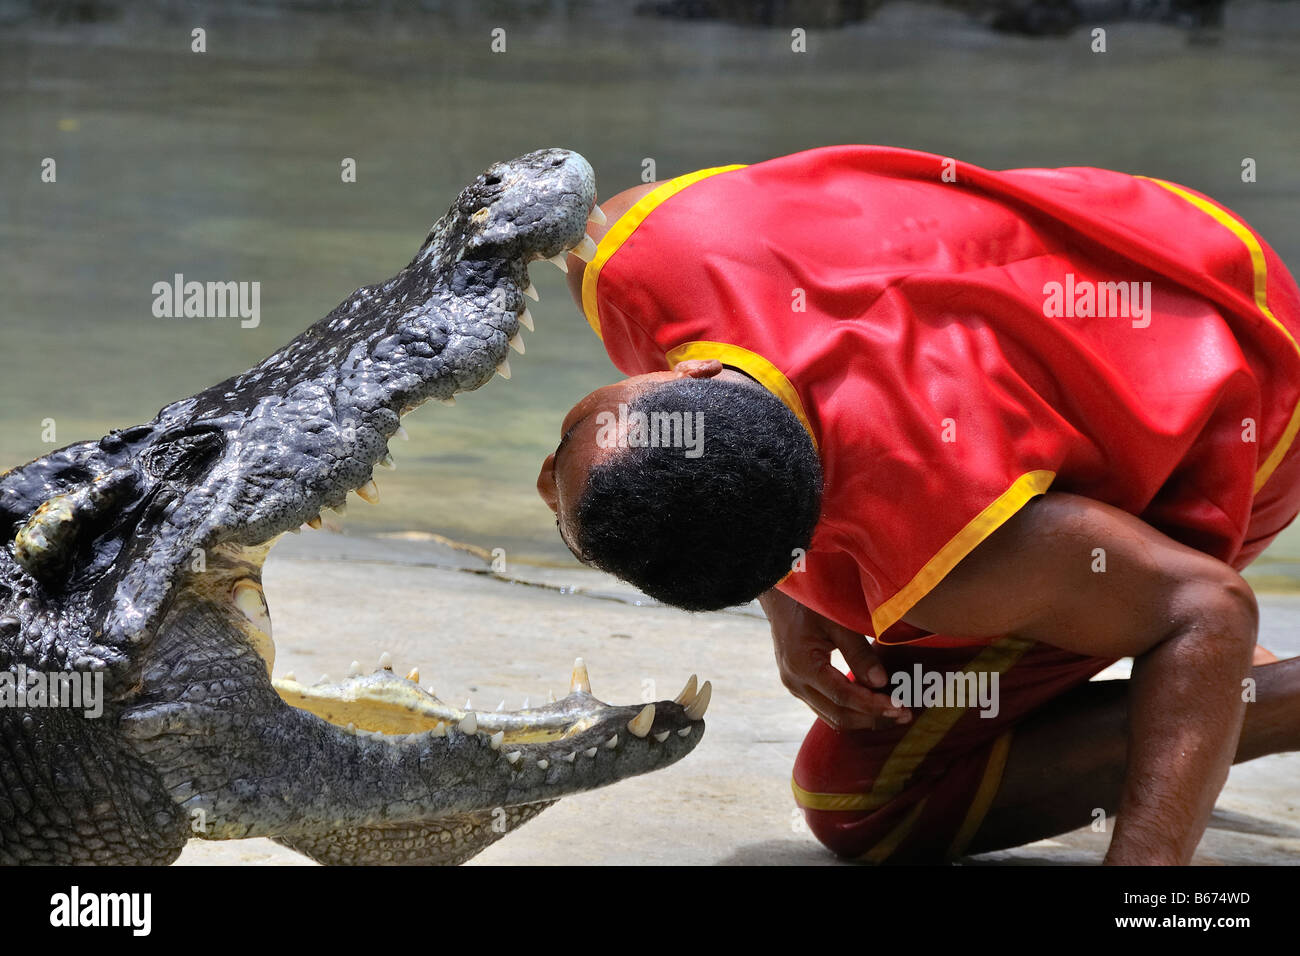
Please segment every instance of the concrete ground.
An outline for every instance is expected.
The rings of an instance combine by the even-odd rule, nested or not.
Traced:
[[[474,859],[471,864],[827,864],[835,862],[803,827],[789,791],[790,767],[813,716],[778,681],[766,623],[755,609],[698,616],[648,603],[614,579],[582,569],[507,567],[504,573],[490,573],[485,556],[421,534],[360,538],[318,533],[282,541],[269,560],[264,578],[277,644],[276,675],[292,670],[304,682],[326,673],[341,678],[354,658],[369,669],[387,649],[399,673],[419,665],[422,683],[456,704],[468,697],[484,709],[521,707],[524,695],[543,700],[548,687],[563,695],[574,656],[587,658],[595,695],[618,704],[673,697],[692,671],[715,685],[705,738],[692,754],[666,770],[567,798]],[[1204,864],[1300,864],[1300,754],[1288,754],[1235,767],[1195,861]],[[1096,864],[1105,851],[1107,835],[1084,829],[1016,849],[970,859],[970,864]],[[308,860],[266,839],[219,843],[190,842],[179,864],[311,864]],[[1300,653],[1300,595],[1264,595],[1261,642],[1283,657]],[[1124,662],[1101,677],[1125,675]]]

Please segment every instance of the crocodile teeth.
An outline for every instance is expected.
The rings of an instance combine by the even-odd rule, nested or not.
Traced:
[[[447,725],[443,722],[439,721],[431,732],[432,737],[445,737],[447,733]]]
[[[685,708],[685,713],[688,718],[693,721],[702,718],[709,704],[711,697],[711,683],[706,680],[701,687],[698,695],[690,705]]]
[[[509,341],[510,348],[520,354],[525,354],[525,345],[521,333],[517,332]]]
[[[563,760],[569,763],[574,763],[576,756],[576,750],[562,757]]]
[[[637,738],[645,738],[652,726],[655,714],[655,704],[647,704],[627,725],[627,730]]]
[[[461,720],[458,726],[461,731],[467,735],[473,735],[477,733],[478,727],[476,714],[470,713]]]
[[[472,698],[467,697],[466,703],[463,710],[469,711],[473,709]]]
[[[689,736],[690,732],[690,727],[684,727],[677,731],[678,735],[683,738]]]
[[[456,400],[454,396],[449,396],[445,398],[440,398],[436,400],[441,404],[448,407],[456,405]]]
[[[506,702],[503,698],[499,703],[496,709],[496,712],[500,712],[504,711]]]
[[[516,764],[521,758],[521,754],[518,750],[504,755],[508,762],[512,765]]]
[[[345,501],[336,506],[331,506],[330,510],[332,511],[337,515],[342,516],[346,516],[347,510]]]
[[[596,243],[592,240],[590,236],[584,235],[581,241],[570,252],[585,262],[590,262],[596,253],[597,249]]]
[[[535,331],[535,326],[533,318],[529,309],[525,307],[518,317],[520,323],[531,332]]]
[[[379,489],[372,479],[356,489],[356,493],[364,500],[371,504],[378,504],[379,498]]]
[[[539,295],[534,284],[530,280],[527,287],[523,290],[523,294],[535,301],[540,301]]]
[[[322,519],[319,514],[314,517],[307,520],[306,524],[313,529],[318,530],[322,528]]]
[[[617,734],[613,734],[606,742],[604,746],[608,749],[613,749],[617,746],[619,738]]]
[[[697,695],[697,674],[692,674],[689,678],[684,688],[674,700],[674,702],[685,707],[690,705],[695,699]]]
[[[409,440],[409,435],[403,426],[399,425],[395,433],[395,437],[405,441]]]
[[[288,671],[282,676],[282,680],[296,682],[296,676],[294,671]]]
[[[591,694],[591,687],[587,668],[584,659],[580,657],[575,659],[574,665],[571,677],[570,693],[579,692]]]
[[[353,660],[350,665],[348,672],[348,677],[354,677],[362,675],[362,668],[359,661]]]
[[[594,758],[597,753],[597,747],[591,747],[584,751],[585,756],[589,758]]]
[[[490,739],[490,745],[493,750],[499,750],[504,738],[504,731],[498,731],[497,733],[492,735]]]
[[[390,454],[386,454],[377,462],[380,466],[390,470],[394,470],[397,468],[394,460]]]
[[[547,703],[555,703],[556,701],[554,695],[553,690],[548,688],[547,699]]]
[[[357,730],[356,724],[350,721],[346,726],[345,730],[350,734],[356,734]]]
[[[568,268],[566,258],[566,253],[562,252],[546,260],[558,267],[563,273],[568,274]]]
[[[598,204],[594,204],[587,219],[600,225],[604,225],[607,221],[606,215]]]
[[[539,759],[537,762],[537,768],[544,770],[548,768],[549,764],[548,760],[544,759]]]
[[[392,658],[390,653],[385,651],[381,653],[378,663],[380,668],[388,670],[392,670]]]
[[[653,735],[657,742],[662,743],[666,741],[670,735],[670,731],[665,731],[659,732]]]
[[[415,683],[418,683],[420,678],[418,667],[413,667],[406,676],[406,679]]]
[[[523,701],[521,710],[527,710],[529,707],[529,702],[530,698],[526,696]]]
[[[316,683],[317,685],[330,683],[330,679],[328,673],[322,673],[318,679]]]
[[[511,377],[511,371],[508,359],[503,359],[501,363],[496,370],[497,374],[501,375],[504,379],[509,380]]]

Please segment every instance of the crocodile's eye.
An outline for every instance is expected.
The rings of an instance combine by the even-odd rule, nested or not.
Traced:
[[[189,430],[164,438],[152,446],[141,455],[141,461],[146,471],[155,478],[162,480],[194,481],[206,471],[219,455],[224,444],[222,433],[214,429],[205,428],[200,430]]]

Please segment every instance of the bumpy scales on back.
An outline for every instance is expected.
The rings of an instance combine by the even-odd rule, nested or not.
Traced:
[[[373,468],[385,460],[402,416],[423,403],[483,386],[497,371],[508,378],[507,351],[530,321],[528,263],[593,252],[584,222],[600,215],[591,166],[573,152],[548,148],[491,167],[463,190],[407,266],[387,282],[363,288],[258,366],[161,410],[153,421],[62,449],[0,476],[0,673],[8,687],[103,675],[103,714],[51,706],[0,706],[0,863],[166,863],[192,838],[270,837],[326,863],[460,863],[560,797],[671,764],[699,743],[710,689],[691,680],[677,700],[630,708],[607,705],[593,697],[580,661],[565,699],[526,711],[477,714],[449,706],[386,667],[333,684],[302,685],[289,677],[271,682],[274,648],[260,577],[265,555],[278,535],[320,522],[322,508],[341,509],[350,490],[374,502]]]

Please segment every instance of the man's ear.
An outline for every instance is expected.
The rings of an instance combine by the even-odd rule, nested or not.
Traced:
[[[677,378],[698,378],[702,379],[711,378],[721,373],[723,369],[722,363],[716,359],[692,359],[680,362],[674,366],[673,370]]]

